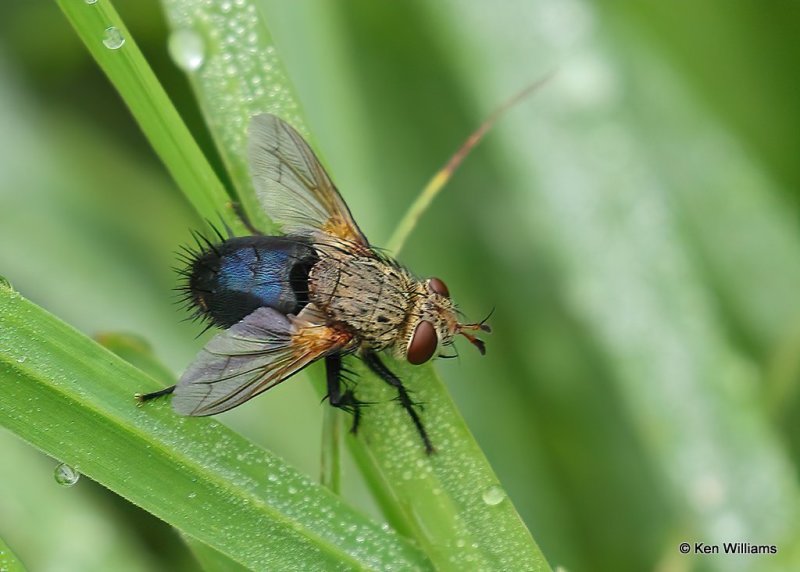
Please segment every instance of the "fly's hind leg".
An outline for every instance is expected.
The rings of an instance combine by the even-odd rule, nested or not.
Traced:
[[[342,357],[340,353],[325,357],[328,398],[331,405],[335,407],[343,410],[353,415],[353,422],[350,432],[356,435],[361,417],[361,407],[368,404],[365,402],[359,401],[355,396],[351,388],[347,388],[342,393],[342,381],[344,369],[342,363]]]
[[[247,229],[250,232],[254,235],[261,235],[265,234],[262,231],[255,227],[242,206],[240,202],[230,202],[231,206],[237,216]]]
[[[417,404],[411,399],[408,391],[404,386],[399,378],[385,366],[376,353],[370,351],[366,351],[362,355],[363,360],[369,368],[386,382],[397,390],[398,394],[398,400],[411,418],[424,444],[426,453],[431,455],[435,450],[421,420],[415,408]]]
[[[170,394],[174,391],[176,386],[174,385],[158,391],[153,392],[145,394],[135,394],[135,397],[140,404],[162,396]]]

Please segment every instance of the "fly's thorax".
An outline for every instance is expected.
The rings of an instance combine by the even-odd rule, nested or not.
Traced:
[[[372,257],[348,256],[334,257],[322,257],[309,272],[310,300],[333,322],[342,323],[360,339],[362,345],[378,350],[396,346],[399,337],[404,336],[405,326],[415,306],[416,282],[403,267]]]

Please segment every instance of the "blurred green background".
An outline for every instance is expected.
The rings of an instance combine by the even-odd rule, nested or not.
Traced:
[[[380,247],[423,184],[494,107],[524,86],[554,69],[557,75],[539,93],[513,110],[468,159],[416,230],[400,259],[420,276],[440,275],[469,317],[479,319],[495,306],[486,358],[463,346],[460,360],[444,361],[437,367],[507,491],[550,562],[574,570],[756,570],[800,568],[798,385],[800,366],[800,193],[800,112],[796,66],[800,52],[800,8],[794,2],[598,3],[559,0],[377,3],[263,0],[262,11],[300,96],[313,136],[362,229]],[[203,343],[172,302],[174,252],[200,225],[120,101],[52,1],[4,1],[0,12],[0,272],[24,295],[88,334],[118,330],[142,336],[177,374]],[[33,570],[192,569],[192,562],[171,530],[85,479],[69,490],[52,481],[54,463],[4,431],[0,436],[0,535]],[[311,474],[317,473],[322,407],[300,377],[221,418]],[[187,82],[166,54],[168,28],[156,0],[119,0],[115,4],[185,119],[211,156],[213,150]],[[775,544],[775,556],[683,556],[677,550],[680,542]],[[348,468],[346,495],[372,512],[354,468]]]

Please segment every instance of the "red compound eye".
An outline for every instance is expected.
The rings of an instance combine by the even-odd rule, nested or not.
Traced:
[[[434,354],[438,346],[438,338],[434,327],[432,323],[426,320],[422,320],[416,327],[408,346],[407,351],[407,360],[414,365],[418,365],[427,362]]]
[[[433,292],[445,297],[449,297],[449,291],[446,285],[441,279],[433,277],[428,280],[428,288]]]

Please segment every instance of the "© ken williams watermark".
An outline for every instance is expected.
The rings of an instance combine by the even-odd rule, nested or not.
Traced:
[[[778,550],[777,546],[772,544],[753,544],[746,542],[724,542],[720,544],[710,544],[702,542],[684,542],[679,545],[679,551],[683,554],[739,554],[744,555],[767,554],[776,554]]]

